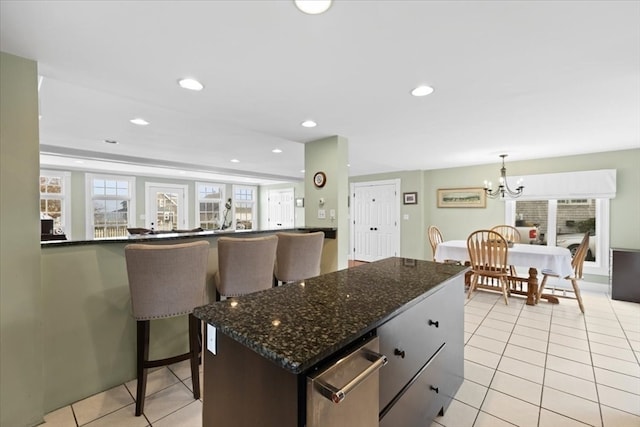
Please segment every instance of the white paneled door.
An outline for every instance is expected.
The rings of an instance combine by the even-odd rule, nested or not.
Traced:
[[[273,229],[294,228],[294,192],[292,188],[286,189],[268,190],[268,210],[269,214],[268,219],[268,225],[269,229]]]
[[[399,182],[393,181],[383,181],[385,182],[359,183],[353,185],[353,207],[352,211],[353,243],[353,259],[370,262],[399,255],[400,238],[399,225]]]

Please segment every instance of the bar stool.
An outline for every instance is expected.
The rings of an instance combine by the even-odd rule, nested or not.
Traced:
[[[320,270],[321,260],[324,238],[324,232],[320,231],[311,233],[277,233],[278,241],[276,258],[275,275],[276,279],[281,282],[289,282],[307,279],[313,277],[320,275]]]
[[[220,237],[217,242],[218,252],[218,270],[215,276],[217,301],[223,296],[228,297],[239,296],[273,287],[273,275],[278,239],[276,235],[264,236],[266,237],[248,238]]]
[[[137,325],[137,383],[135,416],[140,416],[144,409],[147,375],[147,369],[172,364],[189,359],[191,363],[191,369],[194,399],[200,399],[199,364],[201,322],[191,314],[194,308],[205,304],[205,294],[209,244],[206,240],[197,242],[169,245],[130,244],[125,247],[125,254],[133,315]],[[189,323],[189,351],[183,354],[162,359],[149,360],[150,320],[188,315]]]

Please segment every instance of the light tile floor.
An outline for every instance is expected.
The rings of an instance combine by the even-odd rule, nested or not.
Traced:
[[[575,301],[564,299],[557,305],[542,302],[534,307],[525,305],[522,298],[512,297],[506,306],[498,293],[479,291],[465,301],[465,379],[445,415],[436,419],[431,427],[496,427],[507,426],[558,427],[589,426],[612,427],[640,427],[640,304],[612,300],[604,293],[587,290],[584,285],[583,296],[586,314],[582,315]],[[188,361],[153,371],[149,376],[144,417],[134,417],[135,380],[75,403],[46,415],[43,427],[111,426],[134,427],[202,427],[202,401],[193,399]]]

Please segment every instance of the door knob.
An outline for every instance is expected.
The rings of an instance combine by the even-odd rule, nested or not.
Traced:
[[[439,321],[434,321],[430,319],[428,321],[428,325],[431,326],[435,326],[437,329],[439,326]]]
[[[405,357],[405,352],[406,351],[395,348],[394,351],[394,355],[399,356],[404,359]]]

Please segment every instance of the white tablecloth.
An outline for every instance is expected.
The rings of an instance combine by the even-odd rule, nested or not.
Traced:
[[[573,274],[570,251],[566,248],[552,246],[521,244],[514,244],[513,247],[508,249],[508,261],[509,265],[532,267],[537,269],[540,274],[544,270],[550,270],[561,277],[566,277]],[[466,244],[466,240],[453,240],[440,243],[437,247],[435,257],[436,260],[442,261],[449,259],[464,261],[470,261]]]

